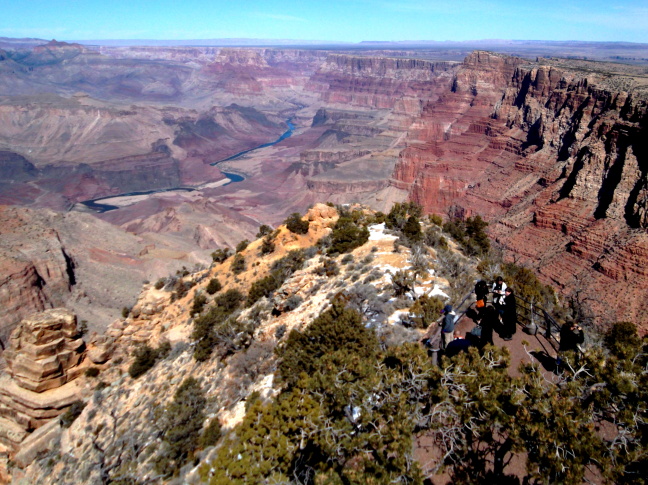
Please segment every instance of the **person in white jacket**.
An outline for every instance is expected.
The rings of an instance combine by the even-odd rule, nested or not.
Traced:
[[[502,277],[498,276],[492,286],[491,292],[493,293],[493,303],[495,307],[500,311],[504,305],[505,293],[507,286]]]

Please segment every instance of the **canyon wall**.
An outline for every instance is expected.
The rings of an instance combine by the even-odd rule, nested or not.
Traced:
[[[508,258],[532,266],[543,278],[576,299],[603,322],[629,320],[638,323],[644,332],[648,329],[646,293],[648,282],[645,266],[648,244],[646,217],[648,157],[646,97],[640,92],[619,91],[615,77],[558,69],[549,65],[530,64],[518,59],[477,52],[467,58],[455,77],[450,90],[424,107],[422,117],[411,127],[408,147],[402,152],[394,174],[393,185],[409,191],[411,199],[422,204],[427,211],[452,215],[480,213],[491,222],[490,233],[505,250]]]
[[[233,237],[246,237],[259,222],[278,223],[289,213],[322,199],[342,203],[360,201],[385,209],[387,204],[407,197],[422,204],[428,212],[456,215],[482,214],[491,224],[489,230],[510,258],[533,266],[546,281],[585,301],[603,319],[639,319],[646,306],[638,295],[648,287],[644,270],[648,202],[646,96],[637,86],[640,78],[601,71],[608,65],[540,59],[534,61],[477,51],[460,63],[431,61],[402,53],[253,48],[101,48],[99,53],[75,45],[52,43],[23,58],[7,52],[0,57],[0,87],[16,97],[0,101],[0,202],[68,209],[77,201],[128,192],[215,182],[211,187],[181,197],[176,194],[144,201],[102,217],[140,235],[180,233],[201,250],[215,244],[234,244]],[[221,174],[207,164],[274,139],[285,130],[284,120],[291,117],[297,126],[294,136],[278,145],[227,163],[227,169],[248,177],[235,187],[217,187]],[[603,288],[615,289],[613,302],[603,297]]]
[[[44,209],[0,206],[0,341],[6,347],[8,337],[19,321],[31,313],[62,306],[75,310],[80,320],[86,320],[89,329],[100,332],[121,313],[121,308],[131,306],[144,280],[153,280],[168,275],[185,266],[192,267],[199,262],[206,262],[209,258],[209,251],[197,252],[198,244],[190,239],[185,242],[159,235],[136,236],[99,219],[93,215],[73,211],[65,213]]]
[[[412,109],[416,114],[420,106],[420,99],[432,98],[443,86],[443,81],[451,79],[450,73],[457,63],[449,62],[434,62],[416,59],[378,58],[340,54],[331,54],[312,77],[307,85],[307,89],[320,93],[323,101],[327,103],[335,103],[379,109],[394,109],[411,115]]]

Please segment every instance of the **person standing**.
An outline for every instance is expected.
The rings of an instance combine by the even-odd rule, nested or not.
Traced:
[[[508,341],[512,340],[512,336],[516,333],[517,323],[517,305],[516,298],[511,287],[506,287],[505,293],[502,318],[503,326],[503,334],[502,336],[503,340]]]
[[[493,294],[493,303],[495,307],[498,311],[501,310],[504,304],[505,292],[507,286],[502,277],[498,276],[495,281],[493,285],[491,290]]]
[[[496,308],[488,304],[483,310],[483,316],[480,323],[481,329],[481,345],[482,349],[486,344],[494,345],[493,336],[494,328],[498,325],[499,321],[499,314]]]
[[[566,356],[565,353],[572,351],[576,352],[575,358],[577,362],[579,358],[578,352],[580,350],[578,346],[584,342],[584,333],[581,327],[576,322],[568,321],[561,327],[560,334],[560,339],[559,350],[556,362],[557,367],[561,366]]]
[[[474,291],[476,297],[476,301],[482,301],[482,304],[477,304],[478,308],[483,308],[487,302],[488,288],[487,284],[484,280],[480,280],[476,283]]]
[[[441,328],[442,338],[442,347],[445,351],[449,343],[453,341],[453,333],[455,328],[456,314],[453,310],[452,306],[448,304],[444,308],[441,312],[445,315],[440,323],[442,330]]]
[[[560,343],[559,350],[560,352],[571,351],[577,351],[579,350],[578,346],[584,342],[584,333],[581,327],[576,322],[567,322],[561,327],[560,334]]]

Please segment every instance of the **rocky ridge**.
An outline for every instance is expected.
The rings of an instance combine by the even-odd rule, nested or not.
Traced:
[[[244,417],[246,397],[255,389],[265,400],[275,395],[278,388],[273,378],[276,360],[273,351],[278,342],[294,328],[301,329],[329,305],[330,293],[339,291],[371,273],[376,273],[369,284],[378,289],[392,286],[389,273],[410,265],[408,251],[394,252],[395,237],[383,234],[378,227],[367,244],[353,251],[353,259],[359,263],[345,266],[338,261],[340,275],[328,276],[321,269],[326,258],[316,255],[307,260],[303,269],[296,271],[275,293],[272,299],[263,298],[253,306],[242,311],[237,318],[252,324],[254,329],[247,343],[226,358],[215,356],[204,362],[197,362],[192,356],[191,334],[195,315],[189,314],[194,295],[206,295],[205,288],[210,278],[217,277],[223,284],[223,290],[237,288],[246,292],[252,282],[263,277],[274,262],[291,250],[309,247],[330,231],[338,216],[335,208],[317,204],[305,217],[311,222],[308,235],[296,235],[281,226],[275,239],[276,251],[265,256],[259,255],[261,240],[253,242],[241,254],[247,259],[247,269],[237,276],[229,272],[233,257],[207,270],[186,276],[185,281],[195,284],[187,295],[175,301],[168,289],[145,286],[128,319],[114,321],[105,336],[115,342],[113,358],[101,367],[98,379],[81,378],[87,406],[69,429],[47,434],[48,438],[28,441],[31,456],[40,449],[39,459],[23,469],[11,469],[16,484],[38,479],[39,483],[89,483],[104,475],[152,478],[155,450],[161,442],[161,432],[156,425],[177,386],[189,375],[201,380],[208,400],[207,421],[217,419],[226,430],[233,428]],[[134,348],[144,343],[154,347],[165,341],[171,342],[172,352],[146,374],[145,378],[133,379],[126,373]],[[420,339],[419,333],[387,325],[383,336],[388,339],[391,332],[401,333],[399,338]],[[197,469],[190,465],[182,471],[184,483],[199,483]],[[448,282],[440,278],[433,278],[423,285],[421,291],[437,291]],[[291,310],[285,308],[286,301],[298,295],[303,303]],[[107,383],[99,390],[91,390],[98,380]],[[201,455],[201,461],[210,459],[210,449]]]

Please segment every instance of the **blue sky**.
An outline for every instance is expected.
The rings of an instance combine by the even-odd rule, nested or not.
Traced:
[[[412,40],[439,40],[512,39],[614,41],[648,42],[648,0],[548,0],[532,2],[521,0],[320,0],[316,1],[254,0],[223,1],[188,0],[0,0],[0,37],[33,37],[62,40],[107,39],[191,39],[236,38],[291,39],[344,41],[382,40],[387,41]]]

